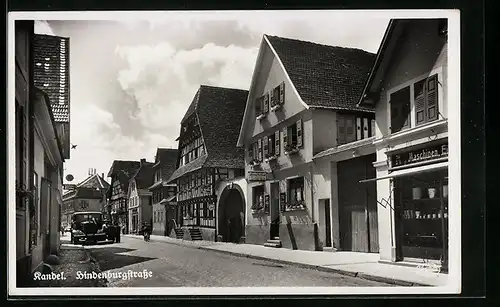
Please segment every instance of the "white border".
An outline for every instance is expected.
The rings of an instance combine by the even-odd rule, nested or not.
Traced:
[[[449,259],[449,285],[434,287],[292,287],[288,288],[263,287],[192,288],[188,287],[178,288],[164,288],[158,287],[142,288],[16,288],[16,271],[15,240],[8,240],[9,262],[8,274],[9,294],[14,295],[42,296],[46,295],[61,296],[86,296],[115,295],[121,297],[125,294],[132,295],[244,295],[280,295],[293,294],[314,295],[351,294],[452,294],[461,292],[461,221],[460,142],[460,31],[460,10],[341,10],[342,17],[349,21],[350,15],[367,19],[376,18],[448,18],[448,94],[449,140],[450,152],[455,153],[449,157],[450,201],[449,216],[449,254],[454,256]],[[167,12],[145,11],[109,12],[102,11],[60,12],[10,12],[8,16],[8,75],[12,77],[8,78],[8,140],[15,140],[14,117],[15,84],[14,39],[14,20],[118,20],[122,21],[139,20],[161,21],[166,19],[184,21],[188,18],[196,17],[201,20],[258,18],[272,18],[277,20],[303,19],[312,12],[316,13],[314,18],[331,18],[332,11],[317,11],[175,11]],[[9,163],[7,167],[9,173],[8,184],[8,238],[15,238],[15,163]],[[8,142],[8,157],[13,159],[15,155],[14,142]]]

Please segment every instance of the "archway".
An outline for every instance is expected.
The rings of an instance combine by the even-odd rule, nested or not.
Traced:
[[[245,201],[243,192],[240,186],[236,184],[232,184],[224,188],[219,199],[218,218],[218,233],[222,238],[222,242],[228,242],[239,243],[241,239],[245,234]]]

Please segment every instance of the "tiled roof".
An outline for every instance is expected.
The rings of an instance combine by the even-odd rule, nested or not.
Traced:
[[[202,85],[199,91],[199,98],[197,108],[197,112],[200,126],[208,157],[204,165],[206,167],[244,168],[244,149],[237,146],[237,142],[245,108],[248,94],[247,90],[234,89],[208,86]]]
[[[273,36],[265,35],[272,47],[276,52],[293,84],[304,102],[310,107],[339,109],[374,112],[372,108],[364,107],[358,107],[357,104],[375,58],[374,54],[359,49],[330,46],[309,42]]]
[[[194,161],[187,164],[176,169],[172,175],[168,180],[168,183],[174,183],[174,180],[186,174],[202,168],[204,164],[208,157],[207,155],[204,155],[195,160]]]
[[[112,177],[116,176],[118,179],[124,192],[127,192],[128,188],[128,184],[131,177],[136,173],[140,166],[140,161],[133,161],[115,160],[112,165],[108,173],[108,177]]]
[[[176,164],[178,156],[178,149],[158,148],[156,155],[156,163],[159,163],[159,167],[161,168],[162,180],[167,181],[176,169]]]
[[[68,192],[63,195],[63,200],[76,199],[74,198],[94,199],[101,199],[105,191],[101,191],[94,189],[96,188],[82,187],[77,187],[76,189]]]
[[[153,170],[154,163],[145,162],[143,163],[142,163],[137,171],[130,180],[135,180],[137,188],[138,189],[146,189],[153,184],[154,176],[154,168]]]
[[[201,85],[183,119],[183,123],[191,114],[196,114],[198,119],[206,151],[206,155],[195,160],[177,169],[168,180],[169,183],[185,174],[204,167],[244,168],[244,149],[237,146],[237,142],[245,108],[248,94],[248,90],[235,89]]]
[[[70,122],[69,97],[69,38],[55,36],[35,34],[33,38],[33,61],[34,85],[46,92],[50,100],[53,114],[56,122]]]
[[[95,174],[90,176],[76,186],[78,187],[93,188],[97,188],[105,190],[110,186],[108,182],[106,182],[104,178],[103,178],[97,174]]]

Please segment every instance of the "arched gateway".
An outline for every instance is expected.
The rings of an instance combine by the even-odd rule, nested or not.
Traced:
[[[240,243],[245,234],[245,200],[243,191],[239,185],[233,183],[226,186],[219,197],[218,224],[218,234],[222,239],[223,242],[227,242]]]

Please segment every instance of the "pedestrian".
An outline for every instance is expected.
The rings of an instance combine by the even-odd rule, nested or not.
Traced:
[[[121,231],[120,227],[116,222],[114,229],[115,227],[116,239],[116,243],[120,243],[121,239]]]

